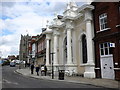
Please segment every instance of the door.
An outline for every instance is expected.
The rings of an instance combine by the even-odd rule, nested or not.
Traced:
[[[113,60],[113,56],[109,56],[107,57],[101,57],[101,70],[102,78],[113,79],[114,79],[114,73]]]
[[[110,79],[114,79],[115,77],[114,70],[113,57],[112,51],[111,51],[109,46],[109,42],[104,43],[100,44],[100,55],[101,69],[101,74],[102,78]]]

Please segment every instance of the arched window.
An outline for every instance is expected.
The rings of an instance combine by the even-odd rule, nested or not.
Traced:
[[[67,35],[64,40],[64,63],[67,64]],[[72,57],[72,63],[73,61],[73,51],[72,42],[72,38],[71,40],[71,51],[72,49],[71,53]]]
[[[65,37],[64,42],[64,64],[67,64],[67,37]]]
[[[83,63],[87,63],[87,48],[86,35],[84,33],[82,36],[82,55]]]

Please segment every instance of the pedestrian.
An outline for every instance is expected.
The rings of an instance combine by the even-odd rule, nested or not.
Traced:
[[[44,65],[41,65],[41,76],[43,76],[45,70],[44,69]]]
[[[44,68],[45,72],[45,77],[47,73],[47,68],[48,67],[44,66],[45,70]]]
[[[34,64],[32,64],[31,67],[31,74],[33,74],[34,68]]]
[[[25,61],[25,67],[27,67],[27,61]]]
[[[39,76],[39,69],[40,69],[39,65],[36,65],[36,68],[37,76]]]

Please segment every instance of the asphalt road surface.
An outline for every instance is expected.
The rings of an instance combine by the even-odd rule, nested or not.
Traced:
[[[92,89],[94,88],[96,90],[96,89],[109,90],[105,88],[104,88],[91,85],[87,85],[78,83],[73,83],[61,81],[53,81],[49,80],[37,79],[24,76],[14,72],[17,68],[18,67],[3,66],[2,71],[2,88],[35,88],[33,89],[38,88],[89,88],[87,89],[92,88]]]

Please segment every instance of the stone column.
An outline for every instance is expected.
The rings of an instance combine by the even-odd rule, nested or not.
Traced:
[[[50,46],[49,43],[50,39],[46,39],[46,66],[50,65],[49,64],[49,58],[50,60],[49,56],[50,52],[49,50]]]
[[[95,78],[94,64],[94,53],[93,44],[92,37],[93,39],[92,30],[92,22],[91,24],[92,20],[91,13],[90,11],[87,11],[85,16],[86,16],[85,20],[86,24],[86,28],[87,42],[87,59],[88,59],[87,63],[85,67],[84,77],[91,78]]]
[[[56,34],[54,34],[54,60],[53,64],[56,65],[58,65],[58,50],[57,52],[58,44],[58,35]]]
[[[93,55],[94,57],[93,52],[93,47],[92,34],[92,27],[91,20],[87,20],[86,23],[86,27],[87,41],[87,56],[88,60],[87,63],[92,64],[95,62],[92,60],[94,60]]]
[[[69,28],[67,30],[67,63],[68,65],[72,64],[72,50],[71,45],[72,47],[71,43],[72,37],[71,39],[72,35],[71,37],[71,30],[73,29]]]

